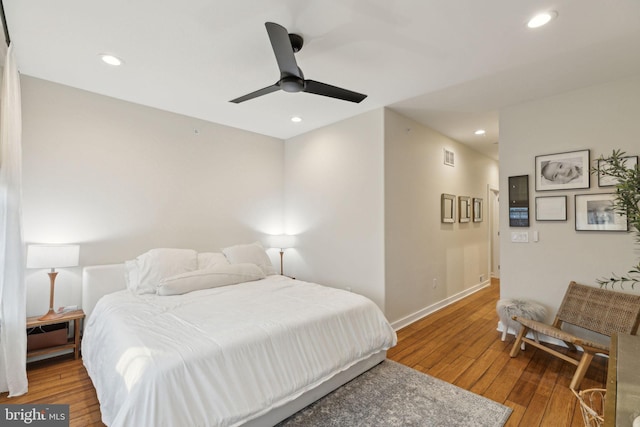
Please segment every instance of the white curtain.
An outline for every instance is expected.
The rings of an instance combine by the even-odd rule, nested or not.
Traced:
[[[22,236],[21,201],[21,168],[22,164],[21,143],[22,130],[20,82],[17,67],[14,59],[12,46],[9,46],[6,55],[2,84],[0,110],[0,392],[9,392],[9,396],[18,396],[26,393],[28,389],[26,370],[26,290],[24,280],[24,245]]]

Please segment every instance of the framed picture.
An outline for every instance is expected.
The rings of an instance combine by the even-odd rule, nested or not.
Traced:
[[[483,218],[483,199],[481,198],[473,198],[473,222],[482,222]]]
[[[456,197],[455,195],[447,194],[442,193],[441,198],[441,222],[446,223],[455,223],[455,201]]]
[[[567,221],[567,196],[551,196],[547,197],[535,197],[536,221]]]
[[[615,193],[606,193],[604,194],[587,194],[575,195],[575,228],[579,231],[628,231],[627,217],[616,212],[614,207]]]
[[[466,196],[458,196],[459,204],[459,222],[462,223],[470,222],[471,214],[470,197]]]
[[[577,151],[547,155],[535,156],[535,185],[536,191],[577,189],[584,189],[590,187],[590,150]]]
[[[599,173],[598,176],[598,187],[609,187],[617,185],[618,179],[614,177],[603,175]],[[625,165],[628,169],[632,169],[638,166],[638,156],[626,156],[624,157]],[[598,163],[598,169],[601,169],[605,162],[599,158]]]

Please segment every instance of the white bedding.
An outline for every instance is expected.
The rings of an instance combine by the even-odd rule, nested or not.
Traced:
[[[353,293],[274,275],[261,280],[171,296],[136,295],[126,290],[107,295],[98,302],[87,322],[82,344],[83,360],[96,389],[100,402],[103,422],[111,426],[228,426],[239,425],[288,402],[354,364],[397,343],[395,333],[377,306],[367,298]]]

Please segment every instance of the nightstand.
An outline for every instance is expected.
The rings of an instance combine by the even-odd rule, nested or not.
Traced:
[[[30,357],[58,352],[62,350],[73,349],[75,359],[79,359],[80,343],[80,324],[85,317],[85,313],[81,310],[75,310],[64,313],[59,318],[44,320],[38,320],[40,316],[28,317],[26,325],[28,329],[41,326],[66,323],[73,321],[74,325],[74,332],[73,337],[64,344],[51,346],[30,351],[27,352],[27,357]]]

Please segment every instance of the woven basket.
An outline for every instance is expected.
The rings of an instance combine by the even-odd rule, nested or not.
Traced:
[[[587,427],[602,427],[604,424],[604,410],[606,393],[606,389],[588,389],[577,392],[572,389],[573,393],[575,394],[579,401],[584,424]]]

